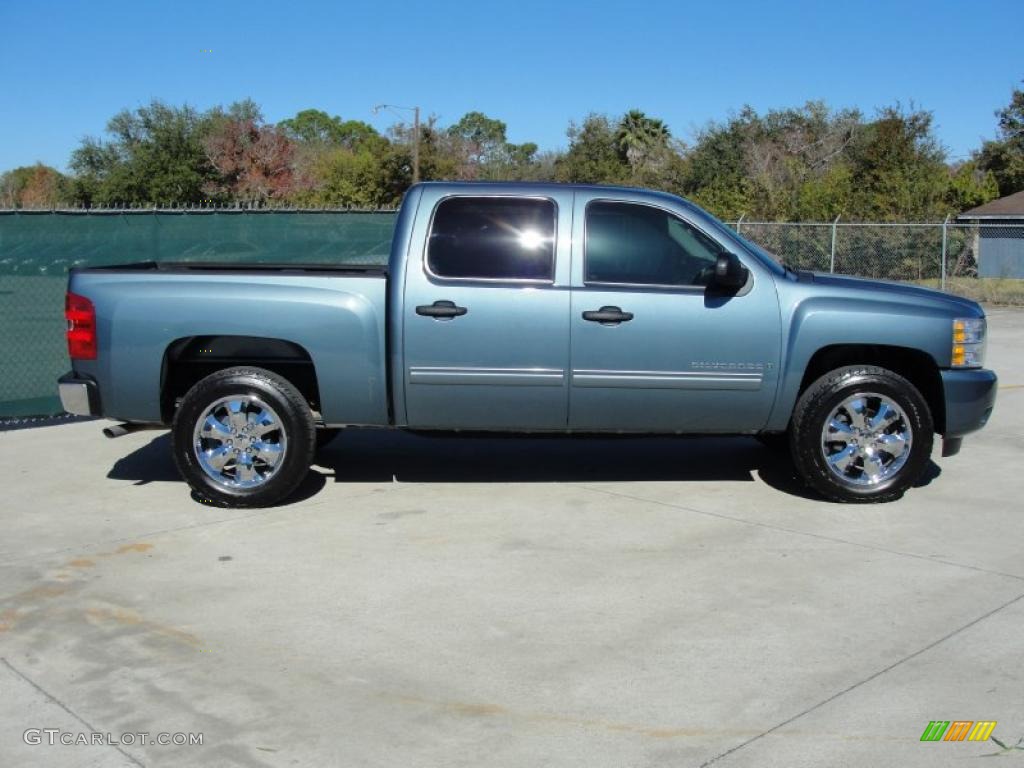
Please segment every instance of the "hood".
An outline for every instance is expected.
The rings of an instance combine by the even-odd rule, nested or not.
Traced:
[[[901,301],[933,307],[941,306],[957,316],[966,317],[984,317],[984,310],[976,301],[937,290],[907,283],[839,275],[828,273],[814,272],[800,274],[800,279],[809,281],[816,285],[855,292],[872,292],[877,298],[881,293],[891,300]]]

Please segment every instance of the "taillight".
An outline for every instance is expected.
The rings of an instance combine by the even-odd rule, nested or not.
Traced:
[[[88,298],[70,292],[66,293],[65,314],[67,322],[67,339],[69,358],[90,360],[97,358],[97,345],[95,311],[93,304]]]

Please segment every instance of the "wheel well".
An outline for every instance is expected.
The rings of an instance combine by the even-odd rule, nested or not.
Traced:
[[[171,421],[178,402],[192,386],[205,377],[219,370],[242,365],[252,365],[274,372],[290,381],[306,399],[314,411],[320,411],[320,399],[315,368],[309,353],[298,344],[281,339],[245,336],[218,335],[181,338],[170,344],[165,352],[161,376],[161,414],[165,424]]]
[[[873,365],[889,369],[907,379],[919,390],[926,401],[932,414],[936,432],[943,433],[945,429],[945,405],[942,382],[938,366],[929,354],[917,349],[883,345],[833,345],[818,350],[808,362],[800,387],[800,394],[819,377],[834,369],[850,365]]]

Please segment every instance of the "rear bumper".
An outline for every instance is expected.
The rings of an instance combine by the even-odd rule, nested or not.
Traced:
[[[945,429],[943,435],[946,440],[952,440],[982,428],[987,422],[991,414],[996,397],[997,385],[997,376],[993,371],[985,369],[972,369],[970,370],[944,370],[940,372],[942,377],[945,406]]]
[[[58,385],[60,400],[65,411],[74,415],[93,416],[102,416],[99,390],[96,382],[91,379],[78,376],[72,372],[65,374],[58,379]]]

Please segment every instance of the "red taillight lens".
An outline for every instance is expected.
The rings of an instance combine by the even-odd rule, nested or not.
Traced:
[[[69,357],[73,359],[83,359],[87,360],[96,359],[97,353],[95,310],[91,301],[87,298],[68,292],[66,296],[65,315],[67,322],[67,337]]]

